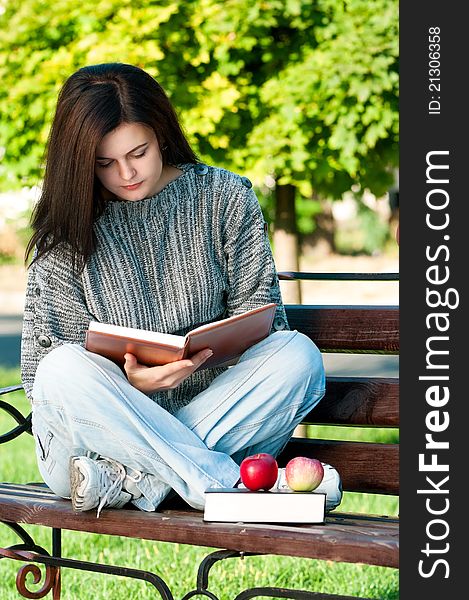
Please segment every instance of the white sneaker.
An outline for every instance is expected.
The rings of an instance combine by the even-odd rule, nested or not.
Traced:
[[[328,512],[333,510],[339,506],[341,502],[343,493],[342,488],[342,484],[340,476],[337,470],[332,466],[326,463],[322,463],[324,470],[324,476],[319,486],[312,491],[326,494],[326,511]],[[288,485],[286,481],[285,468],[279,468],[279,473],[276,484],[272,487],[276,487],[279,489],[288,489]]]
[[[136,496],[123,489],[123,485],[129,478],[123,465],[115,460],[102,457],[95,459],[85,456],[78,457],[71,457],[69,463],[71,498],[73,509],[78,512],[88,511],[98,506],[97,515],[98,518],[103,507],[121,508]]]

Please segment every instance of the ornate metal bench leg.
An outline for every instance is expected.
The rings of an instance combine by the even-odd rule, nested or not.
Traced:
[[[244,556],[253,556],[258,555],[257,553],[239,552],[237,551],[223,550],[214,552],[206,556],[200,564],[199,567],[197,577],[197,588],[194,590],[187,593],[181,600],[187,600],[194,596],[203,595],[214,600],[220,600],[212,592],[208,591],[208,580],[209,572],[213,565],[221,560],[229,558],[244,558]]]
[[[54,556],[50,556],[46,550],[36,545],[27,532],[19,524],[5,523],[19,535],[24,543],[4,549],[0,548],[0,559],[5,557],[24,562],[44,564],[46,572],[44,582],[40,590],[33,592],[26,588],[26,576],[32,572],[34,585],[41,581],[41,570],[34,564],[29,564],[21,567],[17,576],[17,589],[24,598],[42,598],[52,590],[54,600],[60,600],[60,568],[64,567],[87,571],[133,578],[146,581],[155,587],[163,600],[175,600],[165,581],[155,574],[150,572],[124,567],[75,560],[61,557],[61,535],[59,529],[53,529],[52,534],[52,544]]]
[[[0,551],[4,556],[18,560],[41,563],[46,565],[46,572],[48,567],[52,573],[60,567],[70,568],[92,572],[128,577],[145,581],[152,584],[159,592],[163,600],[174,600],[174,599],[166,583],[154,573],[130,568],[89,562],[63,558],[57,558],[25,551],[12,551],[8,549]],[[52,585],[44,592],[40,589],[41,595],[35,595],[40,592],[33,593],[26,590],[29,595],[23,594],[26,598],[41,598],[53,588]],[[21,569],[29,568],[29,572],[34,572],[39,570],[33,565],[27,565]],[[53,595],[53,600],[58,600],[60,596]],[[49,580],[44,584],[45,588]],[[21,594],[23,590],[19,590]]]
[[[44,580],[42,587],[34,592],[30,590],[26,587],[26,580],[29,573],[33,576],[33,584],[41,583],[42,573],[38,566],[33,564],[22,565],[17,574],[16,581],[16,586],[18,591],[23,597],[37,599],[42,598],[52,591],[53,596],[53,600],[60,600],[60,567],[46,564]],[[0,548],[0,558],[8,558],[21,561],[30,560],[29,556],[44,555],[49,556],[49,553],[43,548],[37,545],[24,528],[15,523],[3,523],[11,529],[22,539],[23,543],[14,545],[7,548]],[[53,549],[58,549],[60,552],[60,530],[53,530]]]
[[[6,433],[0,434],[0,444],[8,442],[16,438],[24,432],[28,433],[32,435],[31,425],[32,413],[30,413],[25,417],[17,408],[3,400],[0,400],[0,409],[8,413],[18,424]],[[12,390],[18,389],[17,387],[13,387]]]
[[[348,597],[319,593],[303,590],[297,590],[284,588],[268,587],[257,587],[245,590],[238,594],[234,600],[246,600],[257,597],[287,598],[295,600],[367,600],[363,598]],[[221,560],[229,558],[243,558],[247,556],[264,556],[260,553],[242,552],[226,550],[213,552],[205,557],[199,566],[197,577],[197,589],[187,593],[181,600],[187,600],[195,596],[202,595],[214,600],[219,600],[217,596],[208,590],[208,580],[209,572],[213,565]]]
[[[52,591],[53,600],[60,600],[60,568],[46,565],[46,570],[44,582],[41,588],[35,592],[30,591],[26,586],[27,575],[32,572],[33,578],[33,583],[36,584],[40,582],[42,577],[41,571],[37,565],[33,564],[22,565],[17,574],[16,581],[16,586],[18,591],[23,597],[36,599],[42,598]],[[34,554],[25,552],[23,557],[23,551],[17,552],[10,551],[10,558],[21,560],[26,560],[28,555],[34,556]],[[8,553],[3,555],[8,557]]]

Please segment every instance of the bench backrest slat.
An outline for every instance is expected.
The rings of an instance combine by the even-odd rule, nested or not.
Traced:
[[[281,466],[294,456],[307,456],[334,465],[341,475],[344,491],[398,495],[399,491],[399,443],[377,443],[375,436],[369,437],[370,441],[361,441],[368,438],[368,433],[358,437],[359,441],[348,441],[351,435],[340,435],[340,426],[347,428],[351,426],[379,428],[399,428],[399,382],[398,378],[366,377],[350,377],[345,374],[341,377],[327,377],[325,396],[314,410],[304,418],[303,423],[312,425],[308,430],[308,438],[296,437],[297,432],[278,459]],[[397,354],[399,350],[399,306],[330,306],[286,305],[287,315],[290,327],[308,335],[322,351],[370,354]],[[312,439],[315,425],[334,425],[331,433],[323,429],[317,436],[333,439]],[[386,439],[395,440],[396,436],[392,435]]]
[[[306,456],[313,457],[335,466],[341,475],[344,490],[356,492],[390,494],[397,495],[399,491],[399,448],[398,444],[305,439],[301,438],[292,438],[285,449],[278,458],[279,466],[285,466],[290,459],[296,456]]]
[[[322,351],[346,351],[397,354],[399,350],[399,308],[394,306],[338,306],[330,307],[303,305],[286,305],[287,318],[291,329],[297,329],[310,337]]]
[[[313,411],[306,416],[303,422],[318,424],[332,424],[375,427],[399,427],[399,380],[394,378],[348,377],[327,377],[325,396]]]

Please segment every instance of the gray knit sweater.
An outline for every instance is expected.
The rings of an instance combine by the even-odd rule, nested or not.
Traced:
[[[56,249],[30,267],[24,316],[21,357],[22,379],[27,396],[31,398],[36,369],[41,358],[58,345],[68,342],[84,345],[85,333],[90,320],[182,335],[198,325],[240,313],[270,302],[278,303],[273,330],[288,328],[265,224],[259,204],[248,179],[223,169],[198,165],[178,165],[184,173],[153,197],[134,202],[110,201],[95,225],[97,245],[82,274],[74,278],[66,252]],[[199,370],[174,390],[156,393],[151,397],[172,414],[206,388],[223,369]]]

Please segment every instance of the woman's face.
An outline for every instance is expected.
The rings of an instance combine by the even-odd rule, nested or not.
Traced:
[[[162,176],[164,169],[160,148],[154,131],[147,126],[140,123],[123,123],[103,137],[96,150],[95,174],[104,187],[119,199],[127,201],[135,201],[150,197],[162,189]]]

